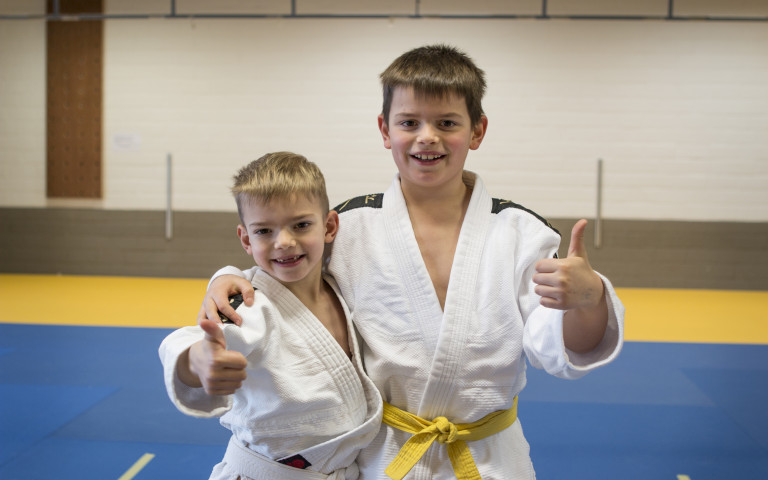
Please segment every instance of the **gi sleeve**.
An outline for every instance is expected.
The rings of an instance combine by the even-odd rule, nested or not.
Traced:
[[[536,308],[526,322],[524,333],[524,348],[531,365],[558,377],[568,379],[576,379],[585,375],[590,371],[611,362],[619,353],[623,345],[624,306],[619,300],[613,287],[608,279],[598,273],[603,281],[608,309],[609,317],[605,334],[599,345],[590,352],[580,354],[565,348],[563,337],[563,321],[564,311],[551,309],[541,306]]]

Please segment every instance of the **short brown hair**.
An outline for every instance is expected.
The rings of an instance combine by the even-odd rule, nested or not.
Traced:
[[[243,167],[234,177],[234,183],[231,190],[236,200],[241,222],[243,221],[243,208],[246,201],[255,200],[267,203],[273,199],[284,199],[297,194],[303,195],[320,202],[324,213],[328,213],[329,205],[324,178],[318,166],[301,155],[289,152],[273,152],[265,155]]]
[[[397,87],[411,87],[416,95],[441,98],[450,94],[455,94],[465,99],[472,126],[476,125],[483,115],[482,102],[486,87],[485,74],[466,54],[453,47],[445,45],[431,45],[413,49],[401,55],[380,75],[383,89],[383,105],[382,114],[385,122],[388,123],[393,93]]]

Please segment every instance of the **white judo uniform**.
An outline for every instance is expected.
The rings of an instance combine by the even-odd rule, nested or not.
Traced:
[[[562,325],[564,312],[542,307],[532,281],[536,261],[555,256],[561,237],[542,218],[514,203],[491,198],[477,175],[466,172],[473,189],[454,257],[444,309],[441,307],[417,243],[397,176],[386,193],[359,197],[337,207],[340,217],[340,229],[334,243],[329,270],[338,283],[363,340],[363,354],[366,370],[387,403],[429,420],[442,416],[454,423],[472,423],[495,411],[509,409],[526,384],[526,357],[532,365],[560,378],[575,379],[614,359],[623,344],[624,309],[609,281],[603,277],[609,313],[609,325],[601,344],[586,356],[569,351],[564,347]],[[519,419],[511,427],[484,439],[468,443],[472,456],[483,479],[511,480],[536,478]],[[411,435],[384,424],[373,442],[361,452],[358,461],[362,479],[388,479],[384,471]],[[455,479],[445,446],[434,443],[405,479]],[[216,273],[244,274],[230,266]],[[519,413],[525,417],[525,401],[520,402]]]
[[[211,478],[273,479],[358,479],[358,470],[355,460],[359,451],[375,437],[381,425],[382,400],[375,386],[363,371],[358,340],[346,305],[339,295],[346,315],[353,358],[349,358],[328,330],[288,289],[259,268],[250,271],[255,292],[255,301],[252,307],[241,305],[236,309],[243,319],[242,325],[222,324],[228,350],[240,351],[247,359],[247,378],[235,394],[227,396],[209,396],[200,388],[191,388],[180,382],[175,371],[180,354],[205,336],[200,327],[187,327],[175,331],[165,338],[159,349],[167,391],[175,406],[185,414],[198,417],[220,417],[221,424],[233,432],[224,460],[214,468]],[[325,278],[339,296],[338,288],[332,278]]]

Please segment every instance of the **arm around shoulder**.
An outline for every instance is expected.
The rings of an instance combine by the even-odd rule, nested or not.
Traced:
[[[220,322],[220,313],[238,325],[242,324],[242,319],[229,304],[229,296],[236,294],[242,294],[244,303],[249,306],[253,304],[254,290],[250,282],[258,267],[252,268],[244,272],[235,267],[229,266],[223,268],[216,272],[209,283],[208,288],[198,315],[197,321],[199,325],[205,320]]]

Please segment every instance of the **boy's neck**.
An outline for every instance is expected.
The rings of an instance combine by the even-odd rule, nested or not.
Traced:
[[[420,195],[409,198],[405,188],[403,190],[413,231],[423,260],[435,290],[441,308],[444,308],[453,261],[464,218],[470,201],[474,183],[474,175],[465,171],[457,185],[440,189],[443,195],[427,192],[427,196]]]
[[[462,218],[467,208],[474,185],[474,174],[464,171],[458,182],[434,190],[414,189],[409,189],[407,185],[400,185],[409,211],[414,212],[428,213],[430,217],[437,221],[454,219],[457,215]]]
[[[302,303],[308,307],[312,304],[318,302],[324,293],[325,283],[322,277],[322,272],[312,273],[303,279],[297,282],[287,283],[280,282]]]

